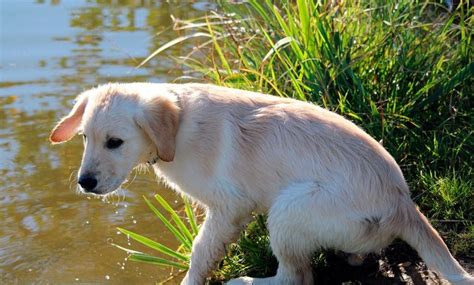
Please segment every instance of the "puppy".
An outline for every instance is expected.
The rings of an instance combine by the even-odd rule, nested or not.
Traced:
[[[78,132],[83,133],[85,148],[78,180],[84,192],[103,195],[113,191],[123,183],[130,171],[139,164],[150,162],[158,176],[164,179],[173,188],[197,201],[206,208],[206,218],[193,244],[191,266],[181,284],[203,284],[208,275],[225,253],[225,245],[236,240],[241,230],[250,220],[252,212],[266,213],[272,249],[280,264],[276,276],[262,279],[246,277],[232,280],[231,284],[314,284],[310,262],[313,252],[321,248],[332,248],[355,254],[364,254],[376,251],[386,246],[398,236],[415,248],[426,263],[449,281],[459,284],[474,284],[474,280],[453,257],[439,235],[411,200],[409,190],[399,167],[393,158],[380,144],[351,122],[336,114],[308,103],[256,93],[202,84],[166,84],[132,83],[128,84],[107,84],[80,94],[71,112],[57,124],[50,136],[51,143],[59,143],[69,140]]]

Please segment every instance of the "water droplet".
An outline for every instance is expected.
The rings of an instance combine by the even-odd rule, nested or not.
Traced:
[[[87,221],[84,223],[88,224],[91,222]]]
[[[121,266],[121,269],[124,270],[125,269],[124,266]]]
[[[30,272],[32,272],[32,269],[30,268],[27,270]]]
[[[133,224],[136,224],[138,222],[135,220],[133,220]]]
[[[116,234],[119,235],[122,233],[119,231],[117,231]]]
[[[124,204],[124,207],[127,208],[129,206],[126,204]]]
[[[75,281],[79,281],[79,278],[75,278]]]
[[[108,276],[107,274],[105,277],[106,280],[109,280],[110,278],[109,274]]]

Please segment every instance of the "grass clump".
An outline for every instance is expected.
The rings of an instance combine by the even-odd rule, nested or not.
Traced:
[[[167,230],[171,232],[176,239],[181,243],[178,249],[172,249],[164,245],[149,238],[122,228],[116,228],[128,237],[144,245],[148,248],[153,250],[161,256],[157,256],[134,250],[115,244],[116,247],[127,252],[130,260],[162,266],[171,267],[180,270],[187,270],[189,267],[192,243],[198,232],[198,223],[192,207],[188,200],[184,197],[184,207],[185,217],[180,216],[177,210],[173,209],[169,203],[157,193],[154,197],[163,210],[160,211],[151,201],[144,197],[146,203],[150,209],[164,225]],[[162,212],[168,214],[166,216]]]
[[[228,248],[228,254],[220,265],[220,269],[215,273],[214,280],[228,280],[230,279],[248,275],[258,277],[262,277],[276,274],[276,269],[278,264],[276,259],[273,255],[270,246],[270,242],[268,232],[266,228],[264,216],[258,215],[248,226],[239,239],[239,243],[231,244]]]
[[[468,231],[457,234],[453,237],[453,245],[452,249],[454,254],[459,255],[463,255],[467,257],[471,257],[471,259],[474,255],[474,225],[471,225]]]
[[[440,177],[432,173],[421,175],[421,187],[425,190],[419,196],[419,203],[423,205],[428,205],[431,207],[424,213],[433,219],[442,220],[454,220],[465,221],[473,219],[474,207],[474,186],[472,181],[468,180],[463,180],[454,173],[450,174],[445,177]]]
[[[205,18],[190,20],[176,20],[175,28],[187,34],[164,46],[145,60],[143,65],[166,48],[190,39],[202,38],[193,51],[176,59],[190,68],[190,75],[196,75],[205,81],[225,86],[257,91],[314,102],[351,119],[381,143],[398,161],[412,190],[414,199],[426,215],[435,220],[434,225],[448,238],[448,245],[457,253],[472,257],[472,226],[474,218],[473,175],[472,156],[474,115],[473,110],[474,76],[473,28],[474,10],[468,1],[461,1],[451,13],[440,1],[338,1],[286,0],[277,2],[250,0],[239,4],[220,3],[220,10]],[[219,280],[246,274],[257,276],[271,275],[277,267],[271,256],[263,218],[258,218],[242,235],[239,243],[229,247],[229,253],[216,275]],[[325,264],[323,254],[315,266]]]

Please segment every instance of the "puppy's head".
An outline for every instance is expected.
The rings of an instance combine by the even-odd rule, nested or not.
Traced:
[[[129,84],[109,84],[85,92],[81,94],[71,112],[60,121],[53,130],[50,136],[51,143],[60,143],[70,140],[77,132],[82,133],[84,140],[84,152],[78,178],[78,182],[84,192],[102,195],[112,192],[120,186],[134,167],[158,157],[162,161],[169,162],[173,160],[175,151],[175,141],[179,120],[179,110],[173,97],[168,94],[160,94],[149,85]]]

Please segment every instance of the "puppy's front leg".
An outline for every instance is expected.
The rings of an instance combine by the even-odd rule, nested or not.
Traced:
[[[207,212],[206,219],[201,228],[193,244],[190,268],[187,273],[181,284],[184,285],[197,285],[204,284],[205,280],[209,273],[214,268],[216,264],[225,254],[225,246],[230,243],[236,240],[241,229],[248,220],[240,218],[236,218],[236,215],[232,214],[228,211],[209,209]]]

